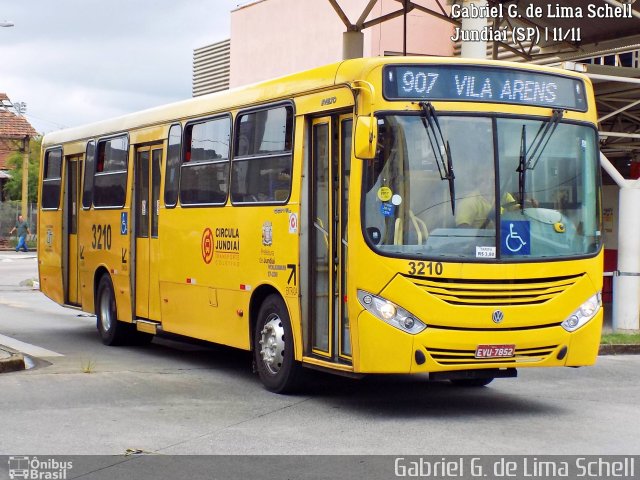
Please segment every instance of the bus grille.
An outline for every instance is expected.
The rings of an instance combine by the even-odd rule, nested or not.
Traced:
[[[545,346],[532,348],[516,349],[514,357],[505,358],[480,358],[482,359],[475,358],[475,350],[455,350],[445,349],[427,348],[427,351],[434,361],[441,365],[482,364],[506,364],[504,365],[519,363],[539,362],[544,360],[550,356],[557,347],[557,345]]]
[[[417,286],[423,289],[428,293],[450,304],[461,305],[491,306],[496,305],[523,305],[542,304],[554,298],[576,283],[583,274],[556,277],[527,279],[498,280],[458,279],[409,277]]]

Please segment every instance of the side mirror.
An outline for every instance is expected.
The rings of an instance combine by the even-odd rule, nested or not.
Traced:
[[[356,158],[367,160],[373,159],[376,155],[377,139],[377,122],[375,117],[371,116],[358,116],[356,122],[354,140],[354,153]]]

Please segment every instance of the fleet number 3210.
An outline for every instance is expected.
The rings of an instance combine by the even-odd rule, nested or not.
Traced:
[[[112,230],[110,225],[95,225],[95,223],[92,227],[92,248],[98,250],[102,249],[111,250]]]
[[[411,261],[408,265],[409,265],[408,273],[411,275],[437,275],[439,276],[443,274],[443,264],[440,262],[415,262]]]

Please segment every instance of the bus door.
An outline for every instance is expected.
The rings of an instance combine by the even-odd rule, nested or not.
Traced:
[[[350,175],[352,115],[333,115],[312,120],[310,176],[310,216],[309,223],[312,227],[310,235],[310,324],[310,337],[311,353],[335,362],[350,362],[351,346],[346,298],[347,286],[347,261],[348,247],[347,230],[348,196]]]
[[[65,224],[66,236],[66,247],[64,250],[65,258],[62,265],[66,265],[65,278],[66,303],[73,305],[79,305],[79,281],[78,258],[78,214],[80,202],[82,159],[80,156],[71,156],[66,158],[66,163],[65,168],[66,174],[65,197],[63,204],[63,215]]]
[[[136,317],[158,320],[160,316],[158,277],[158,233],[160,178],[160,166],[162,158],[162,145],[141,147],[136,150],[135,181],[135,256],[135,311]]]

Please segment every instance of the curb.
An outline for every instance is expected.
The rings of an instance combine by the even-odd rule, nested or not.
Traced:
[[[16,351],[5,346],[0,346],[0,374],[22,370],[25,370],[25,366],[24,357],[22,353]]]
[[[609,355],[632,354],[640,354],[640,344],[601,344],[599,350],[599,355]]]

